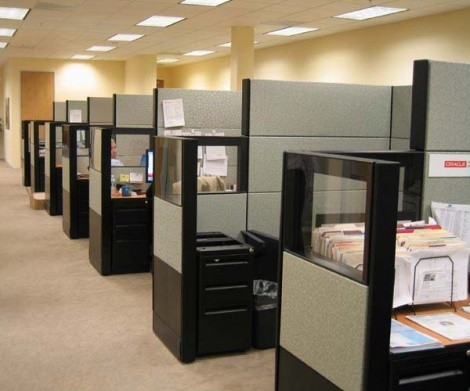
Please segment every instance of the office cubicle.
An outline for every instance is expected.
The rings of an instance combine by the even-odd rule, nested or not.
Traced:
[[[183,362],[192,362],[197,356],[211,353],[247,349],[251,344],[251,302],[240,300],[248,291],[251,301],[251,288],[246,284],[237,284],[238,302],[229,310],[207,311],[204,306],[210,290],[203,287],[203,271],[206,267],[218,273],[220,304],[227,305],[230,299],[225,289],[226,281],[222,281],[223,277],[237,279],[251,268],[249,260],[239,252],[246,249],[242,244],[234,244],[229,255],[216,257],[220,262],[218,269],[213,265],[201,266],[203,261],[197,256],[197,233],[218,231],[235,238],[246,226],[246,189],[247,139],[243,137],[168,137],[158,136],[156,140],[155,170],[156,174],[154,205],[154,262],[153,285],[153,327],[156,334],[176,357]],[[224,186],[220,187],[217,176],[210,177],[214,187],[205,184],[206,178],[202,175],[198,176],[201,161],[206,160],[209,146],[225,146],[228,159],[237,163],[231,168],[227,167],[227,174],[223,179]],[[230,257],[236,257],[230,264],[231,270],[224,270]],[[226,344],[221,341],[222,336]]]
[[[67,120],[67,116],[66,114],[67,110],[67,106],[66,102],[62,102],[54,101],[53,106],[53,117],[55,122],[66,122]]]
[[[29,121],[28,137],[30,156],[30,169],[31,189],[32,193],[40,193],[45,191],[45,121],[36,121]]]
[[[293,391],[310,389],[333,390],[387,390],[388,385],[390,324],[393,290],[393,277],[399,174],[399,163],[328,154],[299,152],[286,152],[284,156],[282,205],[280,276],[280,297],[278,343],[276,350],[276,389]],[[328,215],[333,215],[341,223],[362,223],[365,238],[360,268],[344,263],[336,262],[318,253],[315,234],[322,221],[328,221]]]
[[[27,187],[31,186],[31,169],[30,150],[29,133],[30,120],[22,120],[21,125],[22,126],[21,131],[21,160],[22,178],[22,182],[23,186]]]
[[[392,88],[388,86],[379,86],[329,83],[295,82],[267,80],[247,80],[243,81],[242,124],[242,131],[249,139],[248,228],[260,231],[278,237],[280,216],[282,155],[285,150],[345,151],[358,150],[389,150],[392,106]]]
[[[88,121],[90,125],[99,126],[113,125],[113,117],[114,103],[113,98],[99,97],[87,97],[87,108],[89,121]]]
[[[91,127],[90,194],[90,239],[89,258],[91,263],[99,273],[103,275],[144,272],[148,272],[150,266],[152,242],[152,199],[147,197],[146,193],[150,184],[147,180],[146,171],[147,162],[146,151],[150,148],[152,139],[155,134],[154,128],[107,128]]]
[[[45,125],[45,204],[47,212],[51,215],[62,215],[62,127],[64,123],[60,122],[46,122]]]
[[[88,101],[70,100],[65,101],[66,111],[66,118],[65,122],[70,123],[81,123],[85,124],[88,123]]]
[[[71,239],[84,238],[88,237],[89,233],[89,157],[90,142],[89,126],[84,124],[64,124],[62,127],[62,138],[63,142],[62,153],[62,183],[63,205],[63,217],[62,224],[63,230]]]

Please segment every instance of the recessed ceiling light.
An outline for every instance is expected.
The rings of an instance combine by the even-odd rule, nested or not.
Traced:
[[[7,42],[0,42],[0,48],[4,48],[9,44]]]
[[[88,60],[93,58],[96,56],[90,55],[75,55],[70,59],[81,60]]]
[[[265,34],[271,35],[286,36],[290,36],[297,35],[305,33],[319,30],[318,28],[302,27],[290,27],[282,29],[273,31],[272,31]]]
[[[137,34],[116,34],[108,39],[108,41],[126,41],[128,42],[136,40],[143,37],[145,35]]]
[[[168,64],[177,62],[181,61],[179,59],[169,58],[165,58],[163,59],[157,60],[157,63],[166,64]]]
[[[335,16],[335,18],[340,18],[358,20],[365,20],[369,19],[383,16],[396,13],[402,12],[408,10],[405,8],[399,8],[387,7],[375,6],[356,11]]]
[[[222,44],[216,46],[226,48],[231,48],[231,42],[229,42]],[[259,43],[258,41],[255,41],[254,44],[255,45]]]
[[[116,48],[116,46],[92,46],[85,50],[89,51],[102,52],[107,52]]]
[[[6,36],[10,37],[14,35],[16,31],[16,29],[4,28],[0,28],[0,36]]]
[[[214,7],[228,2],[232,0],[183,0],[178,4],[189,5],[212,6]]]
[[[186,53],[183,54],[186,56],[203,56],[215,53],[215,51],[201,50],[195,50],[197,51],[193,51]]]
[[[0,19],[5,19],[22,20],[25,18],[29,11],[29,9],[25,8],[16,8],[4,7],[0,7]]]
[[[150,17],[143,21],[137,24],[137,26],[142,26],[163,27],[167,27],[181,21],[185,19],[184,17],[162,16],[155,15],[155,16]]]

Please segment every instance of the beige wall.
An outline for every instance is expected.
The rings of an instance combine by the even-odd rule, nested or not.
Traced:
[[[125,94],[132,94],[151,95],[156,85],[157,70],[156,63],[156,56],[152,55],[140,55],[125,62]]]
[[[457,62],[470,62],[470,9],[457,11],[395,23],[305,40],[255,51],[255,63],[254,78],[284,80],[375,84],[384,85],[409,85],[412,81],[412,71],[413,61],[417,59],[428,59]],[[230,56],[226,56],[193,64],[170,67],[166,68],[164,79],[169,81],[166,87],[212,89],[229,89],[230,81]]]
[[[12,167],[20,167],[21,124],[20,109],[20,77],[21,71],[50,71],[55,73],[55,101],[76,100],[86,100],[87,96],[102,97],[109,97],[116,93],[124,93],[124,62],[108,61],[91,61],[87,62],[79,61],[59,60],[25,59],[10,59],[3,69],[3,87],[4,97],[10,97],[11,123],[11,129],[5,132],[4,142],[5,146],[5,159]]]
[[[230,90],[230,57],[226,56],[191,64],[172,67],[158,67],[158,78],[165,80],[165,88],[207,89],[212,90]]]

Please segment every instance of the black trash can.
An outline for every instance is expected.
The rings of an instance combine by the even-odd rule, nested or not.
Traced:
[[[253,313],[252,346],[257,349],[267,349],[275,347],[277,308],[277,284],[270,281],[254,281],[254,306]]]

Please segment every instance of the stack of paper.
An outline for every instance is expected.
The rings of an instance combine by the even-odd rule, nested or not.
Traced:
[[[443,336],[448,339],[453,340],[470,339],[470,320],[453,313],[448,312],[446,313],[440,313],[431,315],[407,316],[407,318],[420,325]]]
[[[390,352],[395,353],[428,349],[440,347],[444,346],[437,340],[418,331],[411,327],[392,319],[390,341]]]

